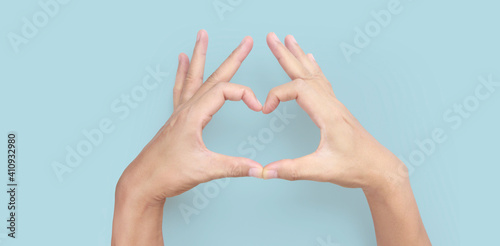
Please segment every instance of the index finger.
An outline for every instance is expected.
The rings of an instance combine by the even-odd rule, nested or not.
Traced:
[[[194,102],[193,109],[197,111],[194,115],[200,116],[204,127],[215,113],[222,107],[226,100],[237,101],[243,100],[243,101],[251,110],[258,111],[262,110],[262,104],[259,102],[254,93],[250,88],[242,85],[230,83],[219,83],[214,86],[200,97],[198,100]]]
[[[241,65],[252,49],[253,45],[253,40],[250,36],[246,36],[239,45],[220,66],[216,70],[207,80],[211,82],[229,82]]]
[[[219,67],[207,80],[196,93],[198,95],[202,95],[216,84],[222,82],[229,82],[241,65],[252,49],[253,45],[253,40],[249,35],[242,40],[240,44]]]

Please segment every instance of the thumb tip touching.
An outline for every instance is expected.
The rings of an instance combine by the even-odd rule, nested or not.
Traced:
[[[273,179],[278,178],[278,175],[276,170],[266,170],[262,168],[258,168],[254,167],[255,168],[250,168],[249,171],[248,176],[251,177],[263,179]]]
[[[278,174],[276,170],[264,170],[263,173],[263,179],[273,179],[278,178]]]
[[[248,174],[249,177],[260,178],[262,178],[262,168],[252,167],[254,168],[250,168]]]

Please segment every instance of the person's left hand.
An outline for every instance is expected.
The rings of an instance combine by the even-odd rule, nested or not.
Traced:
[[[308,180],[322,182],[330,182],[344,187],[359,188],[366,190],[381,190],[389,187],[398,186],[402,183],[409,183],[406,167],[397,157],[375,139],[337,98],[331,84],[321,70],[312,54],[306,54],[291,35],[287,36],[284,45],[273,32],[266,37],[270,49],[292,81],[274,88],[269,93],[262,112],[267,114],[275,110],[281,102],[295,100],[298,104],[310,117],[320,130],[321,139],[317,150],[310,154],[299,158],[278,160],[265,166],[263,174],[264,178],[279,178],[289,180]]]

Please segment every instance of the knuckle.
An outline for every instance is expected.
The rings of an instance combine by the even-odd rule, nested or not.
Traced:
[[[299,180],[301,179],[301,175],[300,170],[293,160],[289,160],[283,165],[286,165],[288,168],[288,178],[290,181],[294,181]]]
[[[251,94],[253,93],[252,89],[250,87],[241,85],[241,88],[243,92],[247,92]]]
[[[301,79],[296,79],[295,81],[295,85],[297,88],[303,90],[301,89],[305,89],[309,87],[309,84],[305,81],[307,80]]]
[[[290,171],[290,174],[289,175],[290,181],[295,181],[300,179],[299,173],[297,169],[296,168],[292,168]]]
[[[270,96],[275,96],[276,95],[276,91],[277,91],[276,87],[275,87],[271,89],[268,94]]]
[[[228,83],[224,83],[220,82],[221,83],[216,83],[213,87],[214,90],[219,91],[223,91],[228,85]]]
[[[317,89],[317,87],[312,85],[310,81],[308,80],[302,79],[298,79],[294,81],[296,82],[295,83],[296,89],[299,93],[303,93],[311,91],[316,91]]]
[[[268,95],[272,97],[276,97],[278,96],[279,88],[275,87],[271,89],[268,94],[270,94]]]
[[[325,80],[327,81],[323,74],[322,75],[321,71],[317,71],[317,70],[313,72],[310,75],[311,79],[324,81]]]
[[[184,108],[180,109],[177,115],[177,118],[181,121],[179,122],[185,123],[195,118],[193,117],[196,113],[194,112],[194,108],[192,107],[186,106],[188,107],[182,107]]]
[[[241,85],[239,85],[234,88],[236,89],[240,92],[241,92],[242,97],[245,97],[245,95],[251,95],[252,93],[251,89],[249,87]]]
[[[243,172],[243,168],[242,166],[235,163],[229,164],[226,171],[226,177],[238,177],[243,175],[241,175]]]
[[[174,129],[176,125],[177,121],[177,119],[176,117],[168,120],[164,126],[160,129],[160,133],[163,135],[170,135],[171,129]]]
[[[186,82],[188,83],[186,84],[190,84],[190,82],[193,82],[199,80],[199,77],[196,76],[189,72],[186,74],[185,81]]]
[[[208,81],[213,81],[217,82],[220,81],[220,75],[219,71],[215,70],[217,71],[215,71],[211,74],[207,80]]]
[[[188,72],[186,75],[185,80],[186,82],[191,81],[194,79],[193,75],[191,75],[193,74]]]
[[[204,84],[200,87],[210,89],[214,87],[214,86],[218,84],[218,83],[213,80],[209,79],[208,79],[203,83]]]
[[[234,84],[235,88],[238,88],[239,90],[246,91],[251,91],[250,87],[244,85],[238,84]]]

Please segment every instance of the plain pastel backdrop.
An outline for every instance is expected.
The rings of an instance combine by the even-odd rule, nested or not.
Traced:
[[[110,245],[115,185],[122,172],[168,118],[172,111],[172,92],[178,54],[185,51],[190,57],[198,29],[207,29],[209,40],[205,77],[209,76],[239,43],[244,36],[253,36],[254,48],[232,81],[251,87],[263,103],[270,88],[290,81],[266,45],[266,33],[275,32],[282,39],[292,33],[305,51],[313,54],[331,83],[337,96],[378,140],[412,167],[411,183],[428,233],[434,245],[491,245],[496,242],[500,219],[498,191],[500,120],[500,87],[493,88],[487,99],[477,101],[476,88],[491,75],[493,81],[500,81],[500,36],[498,31],[500,3],[492,0],[466,1],[400,0],[398,11],[383,23],[377,21],[372,12],[388,11],[391,0],[361,1],[266,1],[262,0],[178,1],[60,1],[49,15],[40,4],[51,0],[1,1],[0,7],[0,54],[1,110],[0,133],[4,134],[1,153],[6,154],[8,131],[17,131],[18,167],[17,228],[15,240],[7,236],[7,193],[0,198],[0,245]],[[239,178],[207,183],[166,202],[163,226],[165,243],[172,245],[376,245],[374,228],[368,206],[361,190],[344,188],[326,183]],[[295,115],[293,119],[280,120],[278,114],[265,115],[251,111],[241,102],[228,102],[205,129],[204,140],[211,150],[230,155],[251,156],[264,165],[282,158],[294,158],[313,152],[319,143],[319,131],[295,102],[282,103],[277,111]],[[112,129],[76,164],[69,168],[65,160],[68,150],[87,140],[82,132],[98,128],[102,120],[112,120]],[[431,138],[436,129],[446,134],[446,141],[437,144],[422,158],[417,142]],[[351,55],[347,57],[341,49],[347,45],[356,46],[355,39],[368,27],[371,37]],[[38,21],[38,31],[17,45],[12,44],[13,36],[19,42],[25,23]],[[471,114],[453,121],[443,115],[457,117],[453,105],[467,102]],[[162,71],[157,87],[144,89],[143,81],[155,82],[152,71]],[[121,102],[122,94],[134,96],[139,102],[133,108]],[[56,162],[71,169],[59,179],[54,168]],[[249,139],[255,136],[262,146],[253,147]],[[7,171],[4,165],[4,179],[0,184],[7,189]]]

